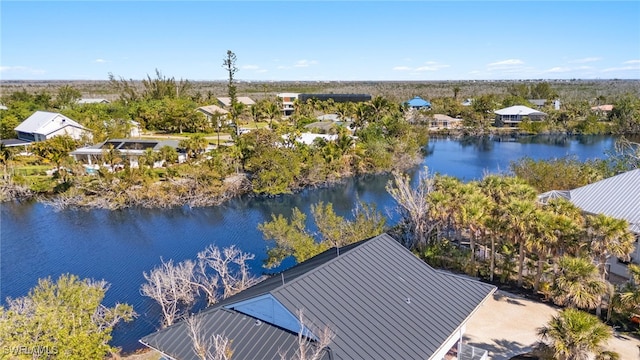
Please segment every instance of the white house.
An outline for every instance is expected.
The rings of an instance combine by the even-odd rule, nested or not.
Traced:
[[[532,121],[538,121],[543,119],[547,114],[543,112],[521,105],[516,105],[495,111],[496,117],[496,126],[501,126],[506,125],[511,126],[515,126],[521,122],[526,118],[530,119]]]
[[[294,103],[298,98],[300,94],[298,93],[280,93],[276,95],[282,100],[282,104],[283,108],[282,109],[284,116],[289,116],[293,113],[294,109]]]
[[[91,131],[81,125],[75,121],[61,114],[42,111],[37,111],[33,114],[14,129],[16,131],[18,139],[31,142],[43,141],[59,135],[68,135],[77,140],[92,137]]]

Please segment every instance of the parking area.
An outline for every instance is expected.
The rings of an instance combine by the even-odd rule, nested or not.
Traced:
[[[516,355],[528,352],[539,339],[536,333],[536,329],[544,325],[557,313],[558,309],[552,306],[527,299],[498,290],[472,317],[468,323],[464,339],[467,344],[488,350],[490,359],[495,360],[507,360]],[[620,353],[620,359],[640,360],[640,340],[622,335],[617,335],[608,342],[608,349]]]

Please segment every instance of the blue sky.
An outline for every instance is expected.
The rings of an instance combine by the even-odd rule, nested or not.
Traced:
[[[106,80],[109,73],[126,78],[141,79],[159,69],[165,76],[194,80],[225,80],[226,74],[221,65],[227,49],[237,54],[238,80],[432,80],[529,79],[640,79],[640,1],[537,1],[533,2],[515,1],[409,1],[286,1],[282,2],[168,1],[48,1],[42,2],[1,0],[0,5],[0,79],[5,80]]]

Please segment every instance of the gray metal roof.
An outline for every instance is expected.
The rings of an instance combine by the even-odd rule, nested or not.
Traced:
[[[202,326],[212,335],[216,334],[224,336],[231,340],[230,348],[233,352],[232,359],[248,359],[281,360],[281,352],[287,358],[292,358],[297,348],[297,335],[240,313],[223,309],[218,309],[202,318]],[[181,322],[143,338],[141,342],[150,347],[159,350],[166,355],[174,359],[195,360],[200,359],[194,351],[188,328],[185,322]],[[257,358],[254,354],[261,354]]]
[[[317,327],[329,326],[337,335],[330,346],[333,359],[429,359],[463,325],[479,305],[494,291],[495,287],[470,279],[435,270],[419,259],[387,234],[341,248],[338,256],[336,249],[329,250],[226,300],[215,309],[206,310],[200,315],[206,317],[217,317],[219,306],[226,306],[232,309],[235,303],[269,293],[292,314],[302,309],[307,321]],[[155,342],[155,349],[177,352],[174,348],[187,345],[175,341],[169,328],[164,330],[163,340]],[[234,359],[260,359],[265,357],[258,351],[265,345],[260,343],[250,357],[237,357],[234,352]],[[144,338],[143,342],[149,343],[148,339],[158,337],[154,334]],[[259,343],[261,339],[255,338],[251,343]]]
[[[584,211],[593,214],[603,214],[620,219],[624,219],[628,221],[632,232],[640,234],[640,169],[636,169],[569,191],[569,200]]]

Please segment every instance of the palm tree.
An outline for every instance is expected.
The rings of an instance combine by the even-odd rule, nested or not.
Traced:
[[[512,241],[518,248],[518,274],[517,283],[520,288],[523,284],[523,279],[526,250],[526,245],[530,237],[532,236],[531,229],[534,222],[535,206],[532,201],[522,200],[516,198],[511,200],[507,205],[506,210],[507,210],[503,215],[507,225],[510,230],[510,237]]]
[[[491,212],[491,199],[480,191],[478,184],[472,182],[462,186],[462,193],[458,202],[457,213],[458,222],[463,229],[468,228],[470,235],[470,248],[471,252],[470,256],[471,268],[475,266],[475,251],[477,238],[486,232],[488,218]]]
[[[584,360],[592,358],[594,355],[599,359],[606,355],[610,358],[615,358],[617,354],[605,351],[604,346],[608,340],[612,337],[612,332],[611,328],[602,323],[598,318],[590,314],[574,309],[565,309],[551,319],[547,325],[538,329],[538,334],[542,340],[539,347],[545,355],[542,359],[567,360]]]
[[[370,105],[373,114],[373,118],[375,122],[378,122],[382,116],[389,108],[390,103],[387,99],[381,96],[376,96],[371,100]]]
[[[606,263],[609,258],[613,256],[626,260],[629,260],[629,255],[633,252],[635,239],[633,235],[629,230],[629,225],[627,221],[622,219],[617,219],[601,214],[593,216],[591,215],[587,216],[587,232],[589,239],[589,246],[590,252],[599,265],[600,274],[604,281],[607,274],[606,267]]]
[[[536,209],[534,213],[532,227],[532,235],[528,240],[526,244],[527,250],[537,255],[537,270],[534,276],[534,291],[540,290],[540,285],[543,274],[545,270],[544,268],[552,250],[558,245],[558,237],[559,233],[558,228],[560,224],[558,216],[551,212],[540,209]]]
[[[265,114],[269,120],[269,127],[272,131],[273,127],[272,124],[273,120],[281,116],[281,108],[275,102],[271,101],[265,104],[264,111]]]
[[[595,308],[600,302],[600,298],[607,290],[606,282],[599,277],[597,268],[589,259],[577,257],[564,256],[558,260],[559,272],[554,282],[553,287],[554,302],[565,306],[589,309]]]
[[[264,114],[263,108],[264,104],[263,102],[259,102],[249,108],[249,110],[251,117],[254,122],[256,129],[258,129],[258,122],[263,118]]]
[[[0,163],[2,164],[3,168],[3,179],[6,179],[7,175],[7,166],[12,159],[13,157],[13,153],[10,148],[4,145],[5,144],[0,144]]]

